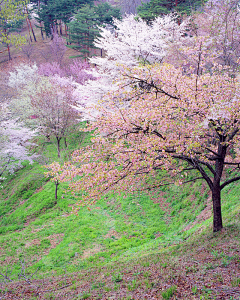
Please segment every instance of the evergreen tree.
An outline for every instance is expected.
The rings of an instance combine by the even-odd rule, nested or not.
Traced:
[[[99,30],[98,26],[102,25],[103,26],[108,24],[113,26],[113,19],[116,18],[121,19],[120,10],[117,8],[113,8],[110,4],[106,3],[102,3],[97,6],[89,6],[89,5],[82,7],[68,24],[70,33],[68,42],[71,44],[67,46],[81,52],[81,54],[74,57],[81,57],[86,58],[90,53],[90,49],[96,48],[94,45],[94,40],[99,34]]]
[[[121,19],[121,16],[120,9],[112,6],[108,3],[107,2],[99,4],[95,7],[95,11],[99,20],[100,24],[108,24],[113,26],[113,20],[116,19]]]
[[[89,6],[84,6],[84,7],[80,9],[73,19],[69,24],[70,35],[69,39],[69,43],[74,43],[73,45],[69,45],[69,47],[74,49],[82,53],[83,54],[79,55],[78,55],[74,57],[78,57],[80,56],[85,58],[89,55],[90,51],[90,48],[94,48],[93,41],[94,43],[94,38],[97,36],[99,31],[97,27],[100,23],[96,16],[94,9]]]
[[[205,0],[150,0],[152,1],[146,3],[142,3],[142,5],[137,8],[138,14],[140,17],[148,22],[152,21],[154,19],[158,16],[160,16],[175,11],[181,14],[188,14],[193,10],[194,10],[205,2]]]
[[[60,21],[66,24],[78,9],[84,5],[93,3],[93,0],[42,0],[39,6],[39,0],[32,0],[35,4],[35,6],[34,10],[37,11],[38,16],[36,19],[40,22],[38,23],[43,22],[45,31],[48,36],[52,34],[52,32],[57,31],[57,26],[59,25]]]

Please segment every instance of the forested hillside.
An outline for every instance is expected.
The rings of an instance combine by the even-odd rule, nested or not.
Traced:
[[[240,25],[238,0],[206,1],[151,1],[138,7],[138,15],[123,15],[123,3],[114,3],[86,1],[33,1],[27,7],[25,1],[2,1],[0,13],[1,68],[0,87],[0,299],[240,299],[240,224],[239,179],[240,150],[239,49]]]

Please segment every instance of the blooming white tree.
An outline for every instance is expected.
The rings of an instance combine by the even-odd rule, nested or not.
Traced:
[[[34,111],[31,104],[31,96],[33,96],[36,90],[37,81],[38,75],[38,68],[36,64],[29,64],[21,63],[15,67],[13,71],[9,72],[9,76],[8,85],[15,90],[15,96],[11,101],[9,106],[11,111],[12,117],[17,119],[22,122],[28,127],[32,127],[36,129],[37,125],[34,116]]]
[[[77,124],[80,118],[79,113],[75,107],[76,103],[75,98],[73,94],[74,87],[68,79],[57,77],[49,78],[47,82],[42,82],[42,78],[39,78],[39,87],[37,84],[37,89],[34,94],[31,98],[31,104],[36,116],[36,121],[38,125],[38,130],[44,135],[49,138],[54,137],[57,142],[58,157],[60,157],[60,142],[63,138],[65,140],[65,144],[67,147],[66,139],[73,125]]]
[[[188,19],[179,25],[177,21],[177,14],[171,14],[163,17],[159,17],[149,26],[146,22],[141,19],[137,20],[134,15],[129,15],[121,21],[116,19],[114,22],[114,28],[101,28],[101,35],[95,42],[95,46],[104,50],[105,57],[96,57],[90,58],[90,62],[98,67],[92,71],[93,76],[99,79],[94,82],[89,80],[86,86],[78,87],[81,91],[82,97],[88,103],[95,103],[102,99],[108,92],[116,90],[117,86],[114,84],[114,80],[118,78],[121,74],[124,66],[132,67],[142,65],[161,62],[167,54],[171,45],[180,43],[182,39],[187,39],[184,35],[189,23]]]
[[[44,90],[51,90],[52,85],[54,90],[58,84],[60,90],[66,86],[68,90],[71,89],[72,99],[75,98],[81,99],[79,109],[82,114],[87,103],[81,95],[81,91],[80,86],[89,79],[95,80],[91,74],[86,72],[91,70],[89,63],[83,63],[77,60],[73,60],[68,66],[61,67],[57,62],[41,64],[39,67],[35,64],[23,63],[15,67],[13,71],[9,72],[9,76],[8,85],[15,90],[15,96],[12,100],[10,106],[11,111],[14,117],[18,118],[19,121],[24,122],[25,125],[32,128],[37,129],[39,125],[38,112],[33,105],[33,99],[36,95]]]
[[[9,85],[17,90],[17,94],[15,99],[11,101],[11,109],[14,115],[28,127],[33,128],[48,139],[53,136],[57,142],[58,157],[60,157],[60,142],[63,138],[67,147],[66,139],[73,126],[78,123],[81,116],[79,110],[82,112],[85,108],[83,102],[80,109],[76,110],[76,98],[81,99],[77,88],[84,80],[84,78],[93,78],[83,71],[90,65],[84,64],[76,68],[76,63],[72,63],[68,73],[57,65],[45,64],[39,68],[35,65],[26,65],[22,64],[16,67],[14,71],[10,72],[9,81]]]
[[[209,51],[217,57],[217,62],[225,66],[231,66],[231,70],[235,70],[239,67],[240,45],[240,15],[237,6],[239,4],[239,0],[209,0],[204,7],[202,14],[195,14],[193,17],[193,21],[195,25],[191,33],[192,35],[201,36],[207,36],[209,41]]]
[[[28,147],[33,145],[29,140],[36,134],[31,130],[25,127],[21,124],[13,120],[9,120],[0,123],[0,180],[3,180],[3,175],[8,172],[13,173],[17,169],[22,168],[22,162],[26,160],[31,163],[38,156],[34,154],[29,154]]]
[[[122,20],[115,20],[114,25],[117,30],[110,30],[106,28],[101,28],[101,37],[96,39],[95,46],[101,48],[107,53],[105,58],[100,57],[92,58],[90,61],[97,64],[99,67],[107,69],[116,69],[116,63],[119,65],[124,64],[130,67],[138,65],[140,63],[144,64],[149,62],[153,63],[161,61],[166,55],[170,44],[175,43],[182,39],[182,37],[185,32],[188,25],[188,19],[180,24],[177,23],[177,14],[170,14],[163,17],[158,17],[151,25],[151,26],[141,19],[136,20],[135,15],[130,15]]]

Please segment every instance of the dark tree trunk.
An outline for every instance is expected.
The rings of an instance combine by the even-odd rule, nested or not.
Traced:
[[[57,34],[58,35],[59,35],[58,28],[57,21],[55,21],[55,31]]]
[[[62,139],[57,137],[56,140],[57,138],[57,144],[58,154],[58,158],[60,158],[60,140]]]
[[[32,43],[32,39],[30,31],[29,22],[27,21],[29,21],[27,17],[26,20],[26,21],[28,29],[30,40]]]
[[[211,191],[212,189],[213,212],[213,232],[215,232],[220,231],[223,227],[222,221],[221,206],[221,180],[223,172],[224,164],[225,159],[226,155],[227,146],[224,143],[226,138],[224,136],[218,135],[220,136],[220,140],[218,144],[218,149],[217,154],[218,158],[216,159],[215,168],[215,172],[212,186]]]
[[[12,58],[11,57],[10,51],[10,48],[8,44],[7,46],[8,52],[9,62]]]
[[[41,21],[40,23],[40,28],[41,32],[42,40],[44,40],[44,38],[42,26]]]
[[[66,23],[65,25],[65,32],[67,38],[68,36]]]
[[[222,221],[221,206],[221,190],[219,185],[215,185],[217,186],[213,186],[212,192],[213,210],[213,232],[215,232],[220,231],[223,227]]]
[[[11,57],[9,44],[7,44],[7,48],[8,52],[9,62],[11,59]],[[6,28],[4,30],[5,33],[7,33]]]
[[[30,27],[34,38],[35,42],[37,42],[35,34],[30,20],[29,21]]]
[[[29,25],[32,32],[33,37],[35,41],[36,42],[37,42],[35,34],[32,26],[31,21],[29,17],[29,14],[27,6],[24,8],[26,8],[27,18],[27,22],[29,22]]]
[[[55,198],[57,201],[57,196],[58,186],[59,184],[58,179],[55,183]]]
[[[64,139],[65,147],[67,148],[68,147],[66,137]]]
[[[61,20],[59,26],[60,30],[59,28],[60,34],[62,37],[62,24]]]

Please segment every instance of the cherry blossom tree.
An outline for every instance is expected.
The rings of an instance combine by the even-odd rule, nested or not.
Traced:
[[[37,81],[39,86],[38,76],[39,78],[38,72],[38,68],[36,64],[24,63],[17,64],[9,73],[8,85],[16,92],[10,103],[9,107],[11,114],[14,119],[18,119],[18,121],[23,122],[25,126],[36,129],[37,127],[36,119],[34,117],[35,113],[32,107],[31,102],[31,98],[35,93],[37,89]],[[42,80],[42,84],[44,84],[44,80]]]
[[[177,22],[177,14],[171,14],[163,17],[159,17],[153,22],[151,26],[147,25],[147,23],[141,19],[136,20],[134,15],[130,15],[122,20],[115,20],[114,25],[116,29],[109,30],[109,28],[101,28],[101,37],[96,39],[95,46],[106,51],[106,57],[98,57],[90,59],[90,62],[95,64],[105,70],[110,69],[117,69],[117,65],[124,64],[130,66],[135,66],[141,64],[160,62],[167,54],[169,46],[173,43],[178,43],[186,31],[188,24],[188,19],[179,25]]]
[[[65,141],[66,146],[66,138],[69,131],[72,126],[78,122],[80,118],[78,110],[73,106],[76,106],[76,101],[73,92],[73,87],[68,81],[60,78],[56,77],[50,79],[42,85],[41,78],[39,80],[39,86],[35,92],[34,96],[31,96],[31,104],[35,113],[39,131],[43,134],[48,137],[52,136],[56,138],[57,143],[58,157],[60,157],[60,142],[64,137]]]
[[[12,115],[27,126],[36,130],[38,126],[38,112],[33,108],[32,101],[36,94],[43,91],[45,87],[47,91],[50,90],[51,83],[54,82],[54,86],[63,84],[67,86],[67,88],[72,94],[72,99],[78,99],[78,106],[80,106],[80,112],[83,112],[84,99],[81,95],[81,91],[78,87],[84,84],[88,80],[95,80],[90,72],[91,68],[88,63],[77,60],[73,60],[70,64],[60,65],[56,62],[48,63],[44,63],[39,65],[27,63],[22,63],[14,67],[13,69],[9,74],[8,85],[15,90],[15,95],[11,101],[10,106]],[[64,87],[60,87],[60,89]]]
[[[45,176],[49,178],[50,178],[50,180],[54,182],[55,186],[55,198],[57,201],[58,193],[58,187],[60,183],[59,177],[61,176],[62,169],[59,163],[57,162],[53,162],[50,166],[46,165],[45,167],[50,171],[46,172],[45,171]]]
[[[41,75],[48,76],[52,76],[57,75],[60,77],[65,77],[70,78],[75,82],[80,84],[84,84],[86,81],[90,80],[94,80],[94,77],[87,71],[91,72],[91,67],[89,63],[87,62],[82,62],[82,61],[78,59],[74,59],[74,60],[69,63],[70,64],[60,65],[60,64],[56,62],[48,63],[50,62],[44,63],[39,65],[38,69],[38,73]]]
[[[64,55],[67,49],[64,39],[56,33],[53,33],[51,42],[48,44],[45,50],[41,51],[41,54],[47,62],[49,61],[53,61],[59,63],[57,64],[61,65],[64,57]]]
[[[193,37],[198,36],[207,37],[208,41],[208,48],[212,55],[214,55],[217,62],[223,65],[226,65],[232,67],[228,70],[234,72],[238,68],[239,64],[240,46],[240,15],[237,6],[239,2],[238,0],[209,0],[202,9],[200,13],[193,14],[191,20],[190,33]]]
[[[135,15],[129,15],[121,21],[115,19],[113,27],[101,28],[100,36],[95,42],[95,47],[102,49],[105,54],[104,57],[93,57],[89,59],[90,63],[97,66],[92,71],[92,75],[99,80],[93,81],[89,80],[84,86],[78,88],[87,103],[96,103],[103,98],[106,93],[117,88],[115,81],[120,75],[122,71],[122,65],[126,65],[130,67],[152,63],[161,62],[167,55],[170,48],[173,44],[177,47],[177,45],[182,45],[182,39],[188,39],[184,35],[190,21],[187,19],[178,25],[176,14],[171,14],[166,16],[157,18],[150,26],[140,19],[136,20]]]
[[[38,156],[34,154],[30,154],[28,150],[29,146],[33,145],[30,140],[34,135],[35,133],[14,120],[7,120],[9,121],[4,121],[0,123],[0,181],[4,179],[3,175],[8,172],[13,174],[15,170],[21,168],[23,161],[28,161],[31,163]]]
[[[60,76],[66,75],[66,70],[56,63],[53,64],[43,65],[39,68],[34,64],[21,64],[15,67],[13,71],[10,73],[8,85],[16,89],[16,97],[10,102],[10,107],[12,115],[25,124],[28,128],[33,128],[48,138],[55,137],[57,142],[58,155],[60,158],[60,143],[63,138],[67,147],[67,135],[69,132],[71,127],[79,121],[81,110],[80,111],[72,106],[76,106],[76,97],[80,98],[79,95],[76,91],[76,86],[80,85],[73,80],[73,75],[68,78]],[[84,81],[84,78],[92,77],[86,73],[85,74],[83,68],[87,67],[87,63],[79,66],[74,69],[76,63],[73,62],[69,71],[73,74],[78,81]]]
[[[221,197],[221,191],[230,184],[240,179],[239,169],[240,157],[239,147],[240,143],[240,114],[239,83],[237,79],[229,76],[221,67],[216,65],[213,74],[207,72],[203,47],[201,39],[198,48],[192,55],[198,62],[198,70],[190,74],[184,74],[182,68],[165,63],[131,68],[126,68],[119,80],[118,90],[106,95],[108,106],[99,105],[98,109],[100,113],[98,117],[86,130],[90,131],[95,130],[95,135],[90,146],[74,152],[72,164],[68,163],[62,167],[62,175],[57,178],[63,181],[71,181],[70,188],[81,197],[79,205],[91,205],[105,193],[113,189],[117,192],[151,189],[170,184],[181,184],[197,180],[205,180],[212,194],[213,212],[213,232],[222,230]],[[127,82],[129,89],[122,91]]]

